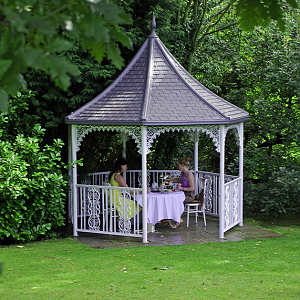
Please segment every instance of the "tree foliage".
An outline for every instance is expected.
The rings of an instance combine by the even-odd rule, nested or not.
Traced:
[[[297,8],[298,4],[296,0],[287,0],[284,2],[277,0],[239,0],[236,8],[239,26],[244,30],[250,31],[254,29],[259,26],[265,27],[269,25],[272,21],[276,21],[279,28],[284,32],[285,24],[284,11],[286,7]]]
[[[66,53],[70,61],[75,64],[80,72],[80,74],[72,77],[70,86],[65,92],[57,87],[50,79],[48,74],[42,71],[31,70],[26,73],[25,78],[28,83],[28,87],[32,92],[31,96],[28,100],[28,109],[23,115],[35,116],[37,122],[41,124],[46,130],[44,138],[44,143],[51,143],[54,137],[59,138],[67,142],[68,129],[64,122],[64,117],[79,108],[99,94],[110,85],[119,73],[119,70],[111,63],[104,59],[104,64],[99,65],[96,60],[92,56],[89,51],[83,49],[80,43],[76,43],[73,48]],[[67,158],[67,148],[63,147],[63,156],[64,162]]]
[[[123,62],[117,43],[127,47],[131,47],[131,42],[118,24],[129,24],[130,18],[119,7],[109,1],[77,0],[52,0],[48,1],[22,0],[5,0],[0,2],[0,83],[0,100],[7,99],[7,94],[13,95],[22,89],[26,89],[26,82],[24,75],[28,69],[41,70],[45,71],[58,87],[66,91],[70,84],[70,77],[80,74],[77,66],[68,59],[65,52],[73,48],[75,40],[80,42],[84,49],[90,50],[92,55],[100,64],[105,56],[114,63],[117,68],[122,68]]]
[[[194,56],[200,45],[204,42],[206,37],[220,31],[225,30],[237,24],[232,13],[232,8],[235,1],[218,1],[196,0],[193,1],[185,1],[182,10],[178,16],[178,23],[182,25],[186,34],[186,39],[184,63],[187,67],[187,71],[191,73],[194,60]]]

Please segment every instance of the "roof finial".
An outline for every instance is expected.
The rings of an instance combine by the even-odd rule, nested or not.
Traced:
[[[155,16],[154,13],[153,13],[151,25],[152,31],[154,30],[155,32],[156,26]]]
[[[149,37],[157,37],[156,32],[155,34],[156,24],[155,17],[154,13],[153,13],[151,25],[151,30],[152,28],[151,35],[150,33]]]

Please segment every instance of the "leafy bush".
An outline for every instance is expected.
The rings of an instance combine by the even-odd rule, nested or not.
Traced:
[[[285,214],[289,215],[299,213],[300,211],[300,187],[299,183],[300,179],[300,169],[295,166],[290,168],[284,167],[280,167],[275,171],[273,171],[268,180],[256,183],[248,181],[244,181],[244,206],[246,214],[261,214],[273,217],[277,217]]]
[[[13,107],[21,107],[26,108],[26,99],[22,97],[13,100],[10,111],[7,115],[2,113],[0,123],[0,239],[4,242],[22,242],[34,240],[43,237],[54,237],[58,228],[64,224],[64,203],[66,196],[66,190],[67,182],[62,173],[61,150],[64,144],[61,140],[54,140],[53,145],[42,145],[42,138],[45,130],[36,123],[31,129],[30,137],[28,127],[24,124],[24,132],[20,132],[22,127],[13,126],[13,124],[22,124],[20,111]],[[15,137],[12,133],[17,130],[19,131]]]

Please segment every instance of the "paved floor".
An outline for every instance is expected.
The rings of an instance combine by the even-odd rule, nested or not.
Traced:
[[[142,243],[141,238],[137,238],[117,236],[80,233],[78,237],[74,237],[78,242],[86,244],[94,248],[102,249],[107,248],[117,248],[135,246],[156,246],[175,245],[192,244],[212,242],[217,242],[238,241],[252,239],[274,238],[285,237],[285,236],[272,231],[260,228],[246,223],[241,227],[238,226],[225,233],[224,239],[219,239],[218,226],[218,220],[219,219],[207,216],[207,226],[205,227],[200,217],[196,225],[193,218],[190,221],[190,227],[186,228],[185,216],[183,215],[184,224],[176,229],[158,223],[155,228],[156,232],[152,233],[148,233],[148,243]],[[69,227],[69,230],[64,233],[71,237],[71,231]]]

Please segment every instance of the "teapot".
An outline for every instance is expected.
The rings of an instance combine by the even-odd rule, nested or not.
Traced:
[[[155,182],[153,182],[151,188],[152,191],[156,191],[158,188],[158,184]]]

